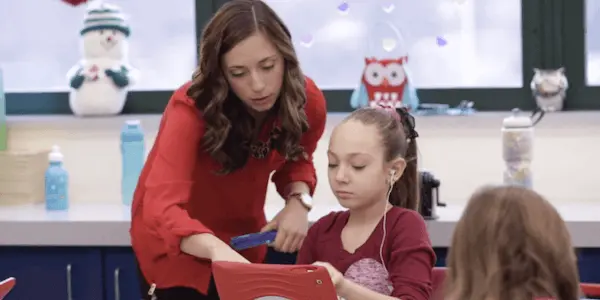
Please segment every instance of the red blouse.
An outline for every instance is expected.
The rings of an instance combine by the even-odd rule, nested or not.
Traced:
[[[380,257],[380,252],[383,235],[382,220],[364,244],[359,247],[353,254],[348,252],[342,247],[341,233],[349,218],[349,212],[334,212],[322,218],[311,227],[300,251],[297,258],[297,264],[311,264],[317,261],[328,262],[344,275],[349,280],[382,294],[406,300],[428,300],[432,293],[432,272],[436,259],[423,218],[417,212],[393,206],[387,213],[386,220],[386,235],[383,250],[383,263]]]
[[[200,142],[205,130],[201,113],[186,94],[191,83],[186,84],[174,92],[164,112],[156,139],[141,174],[132,204],[131,241],[142,272],[146,280],[160,288],[179,286],[194,288],[206,294],[211,276],[210,262],[181,252],[180,247],[181,238],[195,234],[211,233],[228,243],[232,237],[259,231],[267,222],[264,211],[269,175],[275,170],[272,180],[280,194],[289,183],[299,181],[307,183],[313,192],[317,182],[312,155],[324,130],[326,119],[326,103],[322,93],[312,80],[306,79],[307,104],[305,108],[310,128],[303,136],[301,142],[309,156],[309,160],[287,161],[276,151],[272,151],[263,159],[250,158],[243,168],[225,176],[214,175],[221,166],[206,153],[199,150]],[[252,262],[263,262],[267,247],[257,247],[240,253]],[[266,142],[276,120],[262,127],[259,138]]]

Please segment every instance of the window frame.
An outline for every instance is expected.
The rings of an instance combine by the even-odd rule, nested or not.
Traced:
[[[554,38],[558,40],[555,44],[558,51],[560,51],[560,66],[564,66],[566,70],[566,74],[569,81],[569,89],[567,92],[567,100],[565,104],[566,109],[571,110],[600,110],[600,86],[588,86],[586,80],[586,71],[587,67],[586,52],[586,0],[575,0],[569,1],[567,6],[562,0],[553,0],[556,12],[555,15],[559,17],[561,21],[560,26],[556,26],[554,34]]]
[[[73,114],[69,106],[69,91],[63,92],[18,92],[6,93],[5,97],[6,103],[6,111],[7,115],[71,115]],[[161,91],[130,91],[127,97],[127,101],[123,110],[123,114],[161,114],[174,90],[163,90]],[[196,40],[194,52],[198,51],[199,40],[204,26],[216,10],[222,4],[223,0],[195,0],[195,12],[196,20],[195,24]]]
[[[469,88],[447,89],[418,89],[419,99],[424,103],[438,103],[456,105],[463,100],[474,101],[476,109],[484,111],[494,111],[509,110],[516,107],[526,110],[534,109],[534,103],[529,86],[534,67],[542,67],[547,65],[548,57],[556,57],[556,52],[544,53],[543,49],[555,49],[545,47],[548,42],[542,29],[548,27],[546,21],[552,21],[556,14],[547,12],[557,10],[549,9],[547,5],[542,5],[542,0],[528,0],[522,2],[522,41],[523,63],[523,88]],[[72,115],[68,102],[68,92],[51,92],[45,93],[28,92],[24,93],[6,93],[6,111],[8,115],[38,115],[42,114],[61,115]],[[158,114],[162,113],[173,91],[131,91],[128,95],[128,99],[122,114]],[[215,11],[229,0],[195,0],[196,28],[197,41],[199,41],[203,27]],[[352,90],[324,90],[329,112],[348,112],[352,110],[349,101]],[[570,88],[569,95],[575,93],[578,89]],[[562,0],[552,0],[558,4],[554,8],[559,7]],[[569,108],[582,106],[577,104],[571,104]],[[570,40],[577,40],[578,35],[574,35]],[[572,78],[577,79],[576,75],[572,75],[568,78]],[[573,2],[582,2],[585,0],[573,0]]]

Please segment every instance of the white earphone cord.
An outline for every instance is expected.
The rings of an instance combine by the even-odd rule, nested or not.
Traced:
[[[389,204],[389,200],[391,193],[393,189],[394,182],[393,178],[394,174],[393,172],[390,177],[390,182],[389,187],[386,198],[386,203],[384,207],[383,215],[382,228],[383,230],[382,239],[379,252],[382,265],[384,269],[388,275],[389,277],[389,273],[385,264],[383,257],[383,251],[387,233],[386,225],[387,215],[387,208]]]

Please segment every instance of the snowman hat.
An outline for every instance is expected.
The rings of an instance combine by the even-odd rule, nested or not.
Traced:
[[[84,27],[80,32],[81,36],[88,32],[99,30],[117,30],[121,32],[126,36],[130,36],[130,29],[125,17],[118,6],[104,3],[100,3],[100,4],[88,7],[84,20]]]

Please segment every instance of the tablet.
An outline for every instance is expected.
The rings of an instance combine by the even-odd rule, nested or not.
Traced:
[[[10,277],[0,282],[0,300],[4,299],[5,296],[8,295],[11,290],[12,290],[16,283],[16,279],[12,277]]]
[[[230,240],[230,246],[234,249],[238,251],[247,249],[263,245],[267,245],[272,243],[275,239],[277,232],[273,230],[273,231],[264,232],[260,233],[253,233],[235,237]]]
[[[213,275],[219,295],[222,300],[259,299],[264,300],[268,299],[313,300],[338,300],[337,294],[327,270],[323,267],[311,265],[285,265],[263,264],[249,264],[229,262],[214,262],[212,266]]]

